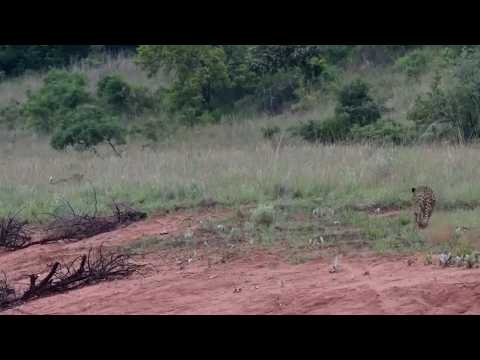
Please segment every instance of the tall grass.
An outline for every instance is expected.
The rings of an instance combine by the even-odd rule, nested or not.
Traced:
[[[335,104],[331,95],[320,91],[312,96],[306,111],[274,117],[260,116],[242,120],[225,117],[222,124],[193,129],[183,129],[154,149],[142,149],[141,144],[129,143],[122,158],[111,155],[108,148],[98,150],[105,155],[103,160],[91,153],[58,153],[49,148],[47,139],[25,135],[0,134],[0,215],[22,207],[26,215],[32,217],[51,210],[63,196],[84,207],[88,205],[90,184],[53,186],[48,183],[50,175],[60,179],[81,172],[94,185],[103,204],[112,196],[132,201],[150,210],[181,203],[193,204],[207,196],[226,203],[261,202],[274,199],[275,188],[281,185],[287,189],[286,196],[309,199],[327,206],[378,203],[398,203],[410,199],[410,187],[421,184],[431,185],[438,193],[440,206],[480,200],[480,188],[476,186],[480,171],[476,165],[480,150],[474,147],[431,146],[425,147],[376,147],[372,145],[332,146],[315,146],[288,139],[279,147],[273,147],[262,139],[260,130],[262,126],[273,124],[286,128],[303,120],[324,118],[333,114]],[[415,82],[388,68],[359,70],[348,70],[339,76],[338,86],[356,77],[362,77],[373,86],[375,96],[393,109],[389,114],[395,121],[406,121],[406,114],[418,94],[427,91],[433,75],[430,71]],[[129,83],[155,88],[169,84],[169,79],[161,74],[151,79],[136,66],[131,58],[121,55],[114,57],[108,56],[103,59],[88,59],[74,64],[69,68],[86,74],[93,90],[97,81],[104,75],[119,72]],[[43,74],[27,74],[20,78],[0,83],[0,107],[11,99],[23,100],[27,89],[37,89],[41,84]]]
[[[0,212],[4,213],[23,206],[29,215],[37,214],[55,205],[62,196],[84,204],[88,203],[89,184],[49,185],[48,177],[64,178],[76,173],[84,174],[94,185],[103,201],[113,197],[130,200],[150,210],[178,203],[192,204],[208,196],[224,203],[259,202],[274,200],[276,186],[281,185],[288,189],[287,195],[309,199],[327,206],[336,206],[378,203],[393,204],[410,200],[410,187],[422,184],[431,185],[439,195],[439,206],[451,206],[457,203],[477,202],[480,198],[480,188],[475,184],[480,175],[480,168],[475,165],[480,154],[480,149],[473,147],[436,146],[420,147],[377,147],[370,145],[315,146],[304,144],[287,145],[277,148],[257,139],[247,140],[253,123],[232,126],[220,125],[212,129],[195,129],[182,140],[152,149],[143,150],[136,144],[128,145],[122,158],[115,157],[108,148],[99,149],[104,159],[89,153],[59,153],[50,149],[46,140],[27,136],[0,141]]]

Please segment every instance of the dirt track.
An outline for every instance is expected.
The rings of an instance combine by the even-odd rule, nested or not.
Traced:
[[[114,282],[104,283],[63,294],[33,301],[18,308],[9,310],[2,314],[480,314],[480,269],[441,268],[423,265],[420,255],[417,262],[409,266],[406,261],[412,257],[384,257],[369,255],[359,255],[340,258],[341,272],[334,274],[328,273],[332,261],[319,259],[296,265],[286,263],[276,251],[252,250],[246,255],[210,265],[204,253],[190,256],[193,261],[183,266],[179,266],[179,259],[189,257],[189,253],[176,250],[157,252],[136,259],[151,265],[145,274]],[[46,265],[55,260],[68,260],[92,246],[102,244],[109,246],[125,245],[144,235],[153,235],[167,232],[174,234],[196,225],[200,219],[213,215],[205,210],[194,217],[186,212],[151,219],[114,232],[73,244],[53,244],[35,247],[14,253],[0,253],[0,270],[4,270],[12,281],[29,282],[26,278],[31,273],[45,271]],[[211,256],[221,257],[221,252],[210,252]]]

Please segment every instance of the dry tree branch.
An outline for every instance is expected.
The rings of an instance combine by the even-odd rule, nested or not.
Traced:
[[[46,276],[39,282],[36,281],[41,277],[37,274],[33,274],[29,276],[30,284],[28,288],[22,295],[17,297],[13,288],[9,286],[8,282],[5,275],[5,280],[0,280],[0,310],[12,307],[34,299],[58,293],[66,292],[99,282],[119,279],[127,277],[138,271],[146,265],[140,265],[132,262],[130,255],[111,253],[105,254],[101,247],[97,249],[91,248],[88,253],[75,259],[71,262],[62,264],[56,261],[50,268]]]
[[[30,241],[31,237],[25,227],[27,224],[26,220],[22,222],[16,219],[21,210],[20,210],[13,215],[9,215],[5,218],[0,218],[0,247],[3,247],[9,250],[14,250],[22,247]]]
[[[8,284],[8,280],[6,275],[7,274],[3,273],[3,279],[0,279],[0,308],[6,304],[10,301],[11,301],[11,298],[15,298],[15,290]]]

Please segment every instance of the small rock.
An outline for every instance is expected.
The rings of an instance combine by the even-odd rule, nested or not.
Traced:
[[[457,267],[461,267],[463,263],[463,261],[462,257],[458,256],[457,255],[454,259],[454,263]]]
[[[235,288],[233,292],[235,294],[241,293],[242,292],[242,288]]]
[[[451,254],[441,254],[439,257],[439,263],[440,265],[445,267],[449,265],[451,258]]]
[[[366,273],[365,271],[363,275],[366,276],[370,276],[370,272],[368,271],[366,271]]]
[[[338,271],[337,267],[333,266],[329,271],[330,274],[338,273]]]
[[[329,271],[331,274],[336,273],[338,273],[340,271],[339,260],[337,255],[334,260],[333,266],[332,267]]]

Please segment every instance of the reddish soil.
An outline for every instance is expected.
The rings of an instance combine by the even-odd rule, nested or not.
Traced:
[[[415,263],[409,265],[409,256],[379,256],[367,254],[340,257],[340,272],[333,274],[329,272],[332,262],[331,258],[316,259],[297,265],[286,262],[280,251],[245,248],[229,260],[224,256],[229,252],[224,248],[207,248],[194,253],[192,249],[159,251],[134,258],[139,262],[149,264],[144,273],[123,280],[102,283],[63,294],[39,299],[2,313],[7,315],[26,314],[480,314],[480,269],[440,268],[436,266],[424,266],[421,254]],[[186,229],[197,226],[199,221],[208,217],[225,215],[221,210],[204,210],[196,213],[184,211],[175,214],[156,217],[113,232],[75,243],[60,243],[33,247],[13,253],[0,253],[0,269],[6,272],[11,282],[27,284],[29,273],[44,272],[48,264],[58,260],[67,261],[94,246],[124,246],[145,235],[158,235],[167,232],[171,235],[184,233]],[[180,261],[191,258],[190,262]]]

